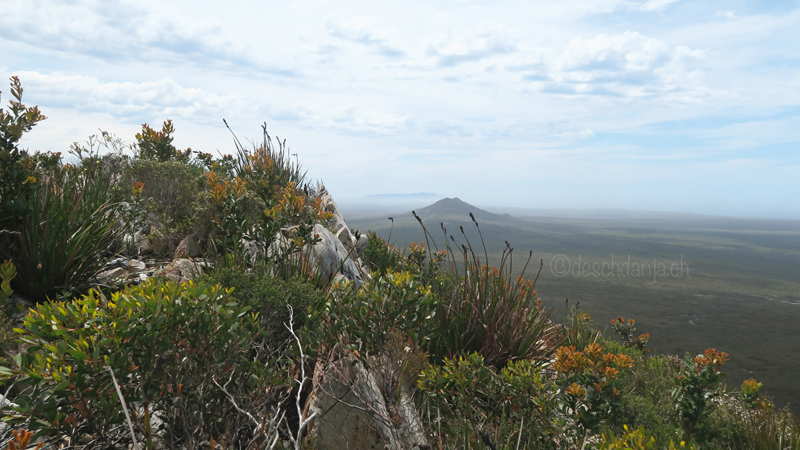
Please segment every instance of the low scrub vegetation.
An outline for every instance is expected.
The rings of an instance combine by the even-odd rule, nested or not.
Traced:
[[[485,249],[449,234],[443,225],[444,241],[441,249],[423,225],[424,241],[401,250],[369,232],[361,283],[320,281],[302,250],[320,239],[313,231],[315,224],[330,226],[331,217],[281,140],[276,145],[263,127],[263,141],[247,148],[235,139],[235,155],[218,157],[172,146],[173,124],[167,120],[159,131],[145,124],[130,147],[107,133],[71,150],[75,158],[66,163],[59,153],[30,153],[17,147],[21,136],[45,117],[34,107],[23,106],[20,82],[13,78],[10,109],[0,111],[0,331],[3,447],[23,448],[36,441],[68,448],[283,448],[303,446],[303,435],[314,417],[304,406],[315,385],[314,367],[339,358],[376,373],[387,405],[384,426],[399,426],[396,412],[410,403],[426,441],[418,448],[532,449],[800,449],[800,423],[788,409],[779,409],[759,394],[761,384],[752,379],[735,388],[724,385],[727,354],[712,348],[684,357],[649,353],[647,334],[636,334],[635,320],[620,317],[610,323],[613,335],[605,334],[589,315],[575,307],[562,323],[555,322],[538,297],[535,277],[511,277],[513,249],[508,245],[499,267],[488,267]],[[157,278],[126,286],[108,287],[97,281],[97,272],[119,254],[142,252],[141,239],[147,237],[155,256],[170,254],[170,242],[192,235],[204,251],[205,274],[181,284]]]

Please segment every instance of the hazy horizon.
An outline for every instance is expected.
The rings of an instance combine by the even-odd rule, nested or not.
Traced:
[[[442,199],[449,198],[457,198],[476,207],[494,213],[527,216],[576,217],[586,217],[609,216],[614,214],[636,216],[670,215],[679,216],[699,216],[721,218],[800,221],[800,215],[785,214],[785,216],[751,215],[714,214],[694,211],[623,208],[607,208],[593,207],[579,208],[555,207],[551,208],[541,207],[506,206],[474,203],[460,197],[448,197],[430,193],[424,196],[415,193],[407,194],[391,193],[393,194],[371,194],[364,197],[347,198],[337,199],[337,203],[343,211],[346,219],[348,212],[364,217],[371,214],[396,213],[403,213],[429,206]]]

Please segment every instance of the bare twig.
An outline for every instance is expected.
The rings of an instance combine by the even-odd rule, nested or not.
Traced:
[[[298,384],[298,390],[296,398],[296,407],[299,420],[296,438],[289,433],[290,439],[295,446],[295,450],[300,450],[303,434],[312,419],[317,415],[317,411],[315,411],[307,417],[304,417],[303,409],[301,406],[301,397],[303,386],[307,379],[305,373],[305,361],[306,357],[303,351],[302,345],[293,328],[293,309],[291,305],[287,305],[290,312],[290,319],[288,325],[284,324],[296,341],[300,355],[300,365],[301,375],[299,380],[295,380]]]
[[[279,438],[278,429],[285,415],[285,411],[280,411],[280,402],[275,415],[270,419],[269,424],[264,420],[260,422],[249,412],[239,407],[234,398],[226,389],[227,385],[232,381],[233,373],[232,374],[225,386],[221,386],[214,378],[213,382],[228,398],[230,402],[238,412],[248,417],[256,426],[256,434],[263,433],[266,437],[267,442],[269,443],[267,448],[273,449],[277,443]]]
[[[124,414],[126,418],[133,443],[133,449],[138,450],[139,448],[136,438],[132,421],[131,420],[126,403],[121,392],[121,390],[118,384],[113,371],[110,366],[104,366],[104,370],[105,370],[110,374],[118,396],[121,402]]]

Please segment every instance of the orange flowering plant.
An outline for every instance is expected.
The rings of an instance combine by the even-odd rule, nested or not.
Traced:
[[[633,336],[636,329],[634,319],[630,318],[626,321],[625,318],[621,316],[611,321],[613,330],[622,337],[624,346],[628,348],[635,348],[646,353],[650,351],[644,348],[651,337],[648,333],[642,334],[635,338]]]
[[[717,350],[711,347],[693,358],[689,357],[684,361],[681,373],[676,380],[677,387],[672,391],[672,396],[681,419],[681,424],[687,437],[694,434],[701,443],[711,438],[709,426],[705,423],[711,411],[710,400],[720,394],[718,383],[726,374],[721,372],[721,367],[728,359],[728,354]]]
[[[555,352],[556,360],[553,367],[558,374],[558,383],[564,393],[564,412],[570,415],[587,430],[594,428],[604,419],[615,414],[618,406],[620,394],[619,387],[619,373],[631,367],[634,361],[624,354],[605,353],[599,343],[592,343],[587,345],[583,351],[578,351],[575,346],[562,346]]]
[[[218,252],[227,253],[236,249],[245,233],[252,228],[256,221],[258,212],[264,205],[248,188],[247,182],[238,177],[230,179],[215,171],[210,171],[205,175],[212,209],[211,221],[213,228],[212,240]]]

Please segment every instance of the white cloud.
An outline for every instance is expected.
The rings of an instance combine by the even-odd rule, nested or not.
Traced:
[[[704,72],[698,65],[705,56],[704,50],[693,50],[685,46],[671,47],[662,41],[644,36],[637,32],[626,31],[625,33],[614,35],[601,34],[591,39],[573,38],[563,53],[550,63],[549,80],[539,84],[542,90],[569,94],[599,94],[630,97],[650,96],[682,91],[703,92],[702,84]]]
[[[248,102],[235,94],[220,95],[200,89],[183,87],[170,78],[139,83],[133,82],[107,82],[88,76],[66,75],[59,73],[48,74],[30,71],[20,71],[13,74],[20,77],[26,91],[27,103],[37,103],[42,109],[57,108],[73,110],[79,113],[104,113],[116,118],[131,122],[141,122],[155,119],[180,118],[200,124],[220,121],[225,113],[244,109]]]
[[[392,57],[399,57],[404,56],[405,52],[397,45],[393,43],[396,34],[394,30],[377,28],[374,24],[376,19],[370,17],[359,16],[361,17],[354,17],[344,20],[336,20],[329,17],[325,22],[326,28],[329,35],[338,38],[370,48],[376,53],[383,56]]]
[[[213,66],[218,69],[249,67],[262,71],[282,75],[297,75],[291,69],[279,66],[252,56],[248,48],[227,37],[222,23],[212,17],[191,19],[168,9],[162,4],[149,5],[133,4],[121,1],[78,0],[67,2],[52,0],[32,2],[24,0],[7,0],[3,6],[3,13],[0,17],[0,39],[23,44],[38,51],[77,55],[117,63],[140,60],[157,61],[172,63],[179,62],[196,66]]]
[[[719,11],[715,12],[714,17],[716,17],[728,19],[733,19],[737,18],[735,11],[723,10],[717,10]]]
[[[670,5],[679,1],[680,0],[648,0],[643,3],[629,2],[627,4],[629,8],[642,11],[662,11]]]
[[[496,25],[483,25],[473,34],[463,34],[447,31],[433,33],[428,36],[426,54],[435,59],[436,64],[440,67],[453,67],[467,63],[480,61],[516,52],[516,43],[510,32],[504,26]]]

